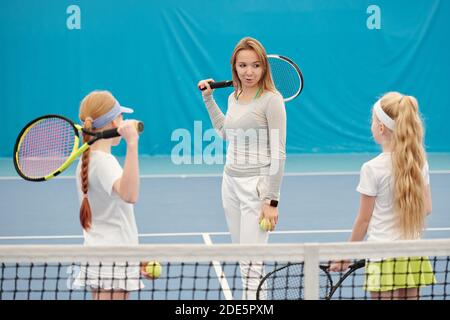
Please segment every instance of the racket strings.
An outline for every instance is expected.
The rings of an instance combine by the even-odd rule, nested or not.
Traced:
[[[71,124],[64,120],[59,118],[45,118],[33,124],[26,132],[22,139],[18,152],[18,162],[21,172],[26,176],[32,178],[39,178],[47,176],[59,168],[67,159],[72,153],[75,141],[75,133]]]
[[[324,271],[325,270],[320,270],[319,281],[319,290],[320,290],[319,294],[319,298],[322,299],[327,299],[329,296],[331,292],[333,285],[332,280],[329,273]]]
[[[291,64],[284,60],[277,58],[269,57],[269,61],[272,75],[277,91],[278,90],[285,100],[296,96],[298,93],[301,86],[301,80],[299,75],[297,71]]]
[[[259,295],[262,296],[266,299],[273,300],[287,299],[288,300],[296,300],[303,299],[304,291],[304,272],[302,263],[294,263],[271,274],[266,280]]]
[[[268,275],[260,289],[260,298],[275,300],[304,300],[305,286],[304,263],[293,263],[280,268]],[[319,278],[319,299],[328,299],[333,286],[333,283],[330,274],[322,269],[320,269]]]

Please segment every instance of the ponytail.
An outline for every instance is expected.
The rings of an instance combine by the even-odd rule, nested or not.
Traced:
[[[400,231],[403,239],[415,239],[419,238],[423,231],[425,226],[426,209],[424,195],[425,188],[426,186],[422,172],[426,161],[426,157],[423,142],[424,131],[421,119],[419,114],[417,101],[414,97],[391,93],[386,100],[382,99],[381,103],[385,112],[395,120],[395,126],[392,137],[392,158],[394,182],[394,211],[397,216]]]

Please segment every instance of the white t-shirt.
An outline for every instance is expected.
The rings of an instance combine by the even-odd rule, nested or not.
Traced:
[[[113,185],[122,175],[123,170],[115,157],[111,154],[99,151],[91,151],[89,158],[89,174],[88,197],[92,213],[92,225],[89,231],[84,231],[84,244],[89,246],[108,245],[138,245],[138,233],[134,213],[133,205],[122,200],[119,196],[113,189]],[[77,167],[76,173],[77,187],[80,204],[82,200],[81,180],[80,176],[81,166],[81,159]]]
[[[360,173],[360,181],[356,190],[362,194],[375,197],[375,204],[372,216],[369,224],[367,233],[369,241],[400,240],[401,235],[396,227],[396,219],[393,208],[394,206],[393,200],[394,186],[392,171],[391,153],[383,153],[363,164]],[[426,161],[422,173],[426,184],[430,184],[428,163]]]
[[[113,189],[113,185],[122,175],[123,170],[115,157],[111,154],[99,151],[91,151],[89,157],[89,164],[88,197],[92,215],[92,223],[89,231],[83,230],[84,236],[84,245],[91,246],[114,245],[138,245],[138,233],[134,213],[133,205],[123,201]],[[86,286],[107,290],[116,289],[130,291],[142,289],[144,285],[140,279],[139,262],[135,261],[116,261],[112,263],[91,263],[87,265],[82,264],[73,284],[75,289]],[[77,187],[80,204],[83,198],[80,173],[82,163],[80,159],[77,167],[76,174]]]

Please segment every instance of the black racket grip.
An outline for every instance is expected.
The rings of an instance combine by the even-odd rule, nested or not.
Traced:
[[[223,88],[233,86],[233,82],[232,80],[228,80],[226,81],[212,82],[211,80],[209,83],[211,88],[214,89],[219,88]],[[206,89],[206,87],[202,88],[201,89],[202,91]]]
[[[113,129],[110,129],[103,131],[98,134],[98,137],[102,139],[107,139],[117,137],[121,135],[118,132],[117,128]],[[138,132],[139,133],[140,133],[144,130],[144,126],[143,122],[137,121],[136,124],[136,128]]]

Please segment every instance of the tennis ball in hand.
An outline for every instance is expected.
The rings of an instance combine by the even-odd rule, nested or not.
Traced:
[[[261,220],[259,225],[261,230],[266,232],[272,229],[272,225],[270,221],[265,218],[261,219]]]
[[[162,272],[162,268],[158,261],[151,261],[149,262],[148,262],[145,268],[145,271],[148,275],[150,277],[153,279],[159,278]]]

